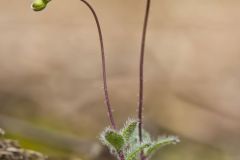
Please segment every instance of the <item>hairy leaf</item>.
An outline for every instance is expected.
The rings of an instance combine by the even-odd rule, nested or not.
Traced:
[[[111,147],[117,151],[119,151],[123,148],[124,144],[125,144],[124,139],[122,135],[115,131],[110,129],[105,129],[107,130],[103,132],[102,137],[103,143],[104,143],[109,146],[110,144],[110,148]]]
[[[152,142],[150,134],[144,129],[143,128],[142,133],[143,142],[148,143]]]
[[[131,145],[136,144],[139,145],[137,144],[139,141],[139,137],[138,130],[137,127],[130,137],[128,141],[128,143]],[[151,143],[151,139],[150,135],[147,131],[143,129],[142,131],[142,135],[143,143]]]
[[[169,144],[175,144],[181,141],[176,137],[174,136],[170,136],[168,137],[164,137],[160,138],[156,141],[151,144],[151,146],[149,146],[146,150],[146,156],[148,156],[152,154],[156,151],[161,147]]]
[[[124,128],[123,128],[121,132],[126,142],[127,142],[132,135],[133,135],[138,123],[137,120],[128,120]]]
[[[138,153],[142,150],[150,146],[150,144],[146,143],[148,144],[143,144],[139,146],[134,150],[130,152],[127,156],[126,160],[133,160],[137,159]]]

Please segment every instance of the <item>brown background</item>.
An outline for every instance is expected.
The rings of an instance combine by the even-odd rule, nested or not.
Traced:
[[[178,146],[169,147],[165,154],[165,150],[162,151],[162,159],[173,160],[183,159],[187,160],[204,159],[239,160],[240,132],[240,44],[240,0],[153,0],[152,4],[147,41],[145,65],[145,127],[155,135],[160,134],[178,134],[183,142]],[[92,16],[85,6],[78,1],[54,0],[44,12],[32,12],[30,8],[31,0],[9,0],[1,2],[0,11],[0,91],[1,117],[0,121],[7,131],[21,133],[22,128],[31,130],[31,126],[36,126],[35,122],[41,121],[40,126],[46,127],[42,121],[59,125],[57,132],[69,133],[88,141],[96,141],[96,136],[108,124],[103,99],[98,37]],[[118,124],[122,125],[125,119],[135,115],[137,103],[138,68],[140,41],[145,1],[141,0],[89,0],[98,13],[103,30],[106,49],[110,94]],[[21,121],[24,125],[16,125]],[[33,134],[33,138],[40,138]],[[19,127],[9,127],[14,125]]]

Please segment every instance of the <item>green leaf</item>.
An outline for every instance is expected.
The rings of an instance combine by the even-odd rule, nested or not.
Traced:
[[[40,11],[46,8],[47,4],[52,0],[34,0],[31,6],[34,11]]]
[[[150,146],[150,145],[148,142],[147,144],[143,144],[139,146],[128,154],[126,160],[133,160],[137,159],[138,153],[142,151],[144,149]]]
[[[148,143],[152,142],[150,134],[144,129],[142,131],[142,136],[143,142]]]
[[[103,142],[104,143],[108,146],[113,148],[117,151],[120,151],[123,147],[125,143],[124,140],[123,136],[117,132],[113,130],[108,128],[108,129],[105,130],[102,134],[101,138]]]
[[[138,129],[136,128],[135,130],[130,137],[128,141],[128,144],[132,145],[138,143],[139,141]],[[147,131],[143,129],[142,131],[142,135],[143,143],[151,143],[152,142],[151,139],[150,135]]]
[[[153,142],[153,144],[150,144],[152,145],[148,147],[145,154],[147,155],[145,156],[149,156],[159,149],[161,147],[166,145],[179,143],[180,141],[177,137],[173,136],[168,136],[170,137],[163,137],[158,139],[157,141]]]
[[[138,124],[137,120],[128,120],[126,123],[125,127],[123,128],[121,132],[126,142],[130,140],[128,139],[133,135],[136,128]]]

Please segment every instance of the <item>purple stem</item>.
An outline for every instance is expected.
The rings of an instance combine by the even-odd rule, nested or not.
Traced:
[[[143,29],[142,35],[141,48],[140,55],[140,59],[139,82],[139,96],[138,113],[138,117],[139,123],[138,127],[139,133],[139,142],[142,143],[142,137],[143,119],[143,93],[144,87],[143,89],[144,71],[144,59],[145,47],[146,35],[148,23],[149,14],[150,8],[151,0],[147,0],[146,9],[145,13]],[[146,159],[144,155],[143,150],[140,155],[141,156],[141,160],[145,160]]]
[[[111,125],[113,129],[116,129],[115,121],[114,121],[112,109],[109,98],[107,82],[106,66],[105,57],[105,52],[104,48],[103,39],[102,33],[99,21],[96,13],[92,6],[86,1],[85,0],[81,0],[82,2],[86,4],[91,11],[93,15],[96,22],[97,27],[99,36],[100,43],[101,49],[102,66],[102,70],[103,84],[104,89],[105,103],[107,107],[108,115]]]
[[[103,41],[103,37],[99,21],[96,13],[92,6],[86,1],[84,0],[79,0],[86,4],[87,6],[91,11],[93,15],[96,22],[97,27],[99,36],[100,43],[101,49],[102,67],[102,69],[103,85],[104,89],[105,103],[107,107],[108,115],[112,128],[115,130],[117,129],[116,126],[113,116],[112,108],[110,103],[108,91],[107,81],[106,66],[105,57],[105,53]],[[125,159],[124,155],[122,151],[119,151],[118,155],[120,159],[121,160],[125,160]]]

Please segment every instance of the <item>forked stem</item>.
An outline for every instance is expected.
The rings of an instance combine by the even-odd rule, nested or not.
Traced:
[[[141,44],[140,57],[139,80],[139,96],[138,113],[138,117],[139,123],[138,127],[139,139],[139,143],[142,143],[143,137],[142,139],[143,117],[143,95],[144,87],[143,89],[144,73],[144,61],[145,45],[147,29],[148,23],[149,15],[151,0],[147,0],[145,15],[144,20],[142,36]],[[145,160],[146,159],[142,150],[140,157],[141,155],[141,160]]]

